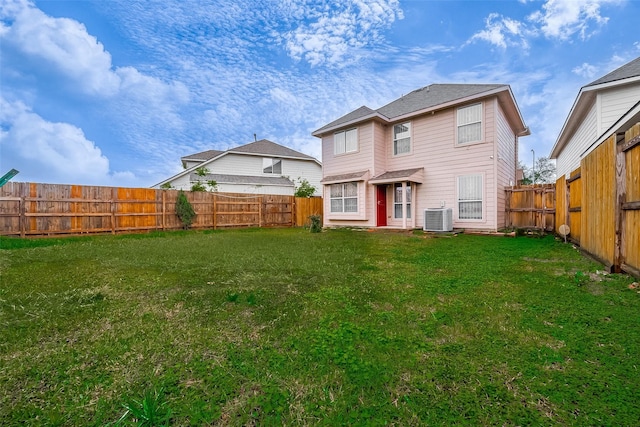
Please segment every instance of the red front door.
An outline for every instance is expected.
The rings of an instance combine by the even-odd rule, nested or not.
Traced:
[[[387,226],[387,217],[386,194],[386,185],[380,185],[376,187],[377,189],[377,226]]]

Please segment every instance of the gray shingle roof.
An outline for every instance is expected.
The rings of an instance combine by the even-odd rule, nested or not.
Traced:
[[[415,168],[411,169],[393,171],[389,171],[375,177],[374,177],[369,181],[379,180],[398,179],[407,178],[411,176],[416,173],[424,170],[424,168]]]
[[[602,84],[633,77],[640,76],[640,57],[639,57],[620,67],[600,78],[596,80],[585,86],[586,87]]]
[[[397,117],[466,98],[479,95],[483,93],[507,86],[503,84],[433,84],[416,90],[415,90],[388,104],[376,110],[363,106],[345,115],[313,132],[316,136],[329,129],[335,128],[342,124],[353,121],[376,114],[382,118],[392,120]]]
[[[260,140],[227,150],[228,152],[243,153],[255,154],[271,156],[291,157],[312,160],[316,160],[311,156],[307,155],[265,139]]]
[[[184,161],[190,160],[191,161],[205,161],[217,156],[223,153],[225,151],[213,150],[208,150],[203,152],[197,153],[182,157],[181,160]]]
[[[273,157],[277,156],[282,157],[288,157],[309,160],[317,160],[313,157],[289,148],[265,139],[261,140],[257,141],[233,148],[226,151],[210,150],[185,156],[180,159],[184,162],[188,160],[195,161],[206,161],[226,152],[243,153],[250,154],[263,155]]]
[[[319,132],[326,128],[331,128],[337,126],[341,124],[350,122],[357,119],[371,115],[376,113],[375,111],[365,106],[361,106],[361,107],[335,120],[319,129],[315,132]]]
[[[496,89],[505,86],[500,84],[434,84],[415,90],[388,104],[376,110],[383,115],[392,119],[399,116],[422,110],[442,104],[476,95]]]
[[[293,187],[296,185],[292,181],[285,177],[277,176],[272,177],[266,176],[253,176],[237,175],[215,174],[208,174],[204,177],[200,176],[193,172],[190,176],[190,181],[196,181],[200,180],[205,182],[213,180],[220,184],[236,184],[259,185],[273,185]]]

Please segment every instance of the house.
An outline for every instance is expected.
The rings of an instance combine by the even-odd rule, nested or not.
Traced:
[[[550,159],[556,159],[557,176],[567,176],[579,167],[582,159],[604,141],[612,134],[623,132],[640,120],[640,57],[639,57],[581,88],[550,154]]]
[[[321,187],[322,166],[318,160],[312,157],[268,140],[263,139],[224,151],[210,150],[186,156],[180,159],[185,170],[153,186],[155,188],[171,187],[176,189],[191,190],[193,185],[199,182],[206,186],[207,182],[215,181],[217,191],[237,193],[293,195],[300,180],[305,179],[316,188],[319,196]]]
[[[434,208],[427,213],[427,230],[434,226],[430,220],[442,218],[443,229],[448,229],[450,225],[456,228],[493,231],[505,226],[505,187],[516,183],[518,138],[529,134],[510,87],[502,84],[434,84],[414,91],[376,110],[363,106],[316,130],[313,135],[322,139],[324,216],[324,226],[392,227],[405,229],[422,228],[425,224],[425,210]],[[451,225],[447,220],[451,214]]]

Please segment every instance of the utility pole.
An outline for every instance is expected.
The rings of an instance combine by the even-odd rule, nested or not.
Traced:
[[[532,173],[532,182],[535,186],[536,177],[535,176],[535,152],[532,148],[531,151],[533,155]]]

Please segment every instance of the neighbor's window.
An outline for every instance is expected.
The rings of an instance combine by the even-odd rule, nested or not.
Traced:
[[[470,106],[457,109],[457,140],[458,144],[463,144],[475,142],[480,142],[482,139],[482,104],[475,104]]]
[[[406,123],[394,125],[393,130],[393,154],[396,155],[405,153],[409,153],[411,149],[411,122],[406,122]]]
[[[270,174],[282,174],[282,160],[277,158],[263,158],[263,173]]]
[[[357,193],[357,183],[353,182],[351,183],[332,184],[330,188],[330,194],[331,212],[358,212]]]
[[[483,179],[482,175],[468,175],[458,177],[458,216],[460,220],[469,219],[482,219],[483,211]]]
[[[394,218],[398,219],[402,219],[402,195],[403,191],[401,183],[396,183],[394,190]],[[406,187],[406,218],[411,218],[411,186],[409,183]]]
[[[334,154],[341,154],[350,152],[354,152],[358,150],[357,129],[354,128],[349,130],[338,132],[334,134]]]

